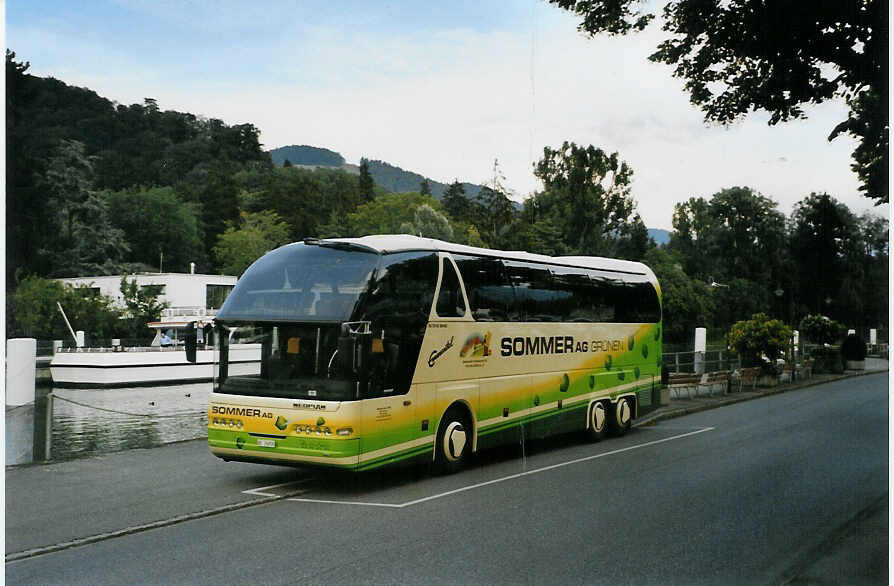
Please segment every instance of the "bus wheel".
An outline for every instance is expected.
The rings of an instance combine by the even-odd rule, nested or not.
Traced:
[[[605,402],[597,401],[591,406],[588,430],[588,434],[591,440],[598,441],[604,437],[608,424],[609,418]]]
[[[617,402],[613,410],[613,417],[610,418],[610,430],[612,434],[619,436],[624,434],[630,429],[632,422],[632,406],[629,398],[620,398]]]
[[[435,450],[435,464],[438,471],[444,473],[452,473],[463,467],[467,462],[471,453],[472,433],[472,427],[466,415],[459,409],[449,409],[442,419],[437,436]]]

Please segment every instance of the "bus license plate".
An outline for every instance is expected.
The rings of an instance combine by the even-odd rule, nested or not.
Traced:
[[[257,444],[262,447],[275,448],[276,444],[275,440],[267,439],[258,439]]]

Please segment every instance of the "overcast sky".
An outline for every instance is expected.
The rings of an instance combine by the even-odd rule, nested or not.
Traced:
[[[333,149],[355,164],[362,158],[379,159],[445,183],[453,181],[488,182],[496,158],[517,200],[542,187],[531,171],[546,145],[557,147],[565,140],[618,152],[634,169],[633,194],[647,227],[670,228],[674,204],[693,196],[709,197],[725,187],[748,186],[777,201],[783,213],[812,192],[828,192],[859,213],[869,208],[887,216],[888,205],[878,208],[858,194],[857,178],[850,170],[853,141],[847,136],[830,143],[825,138],[847,112],[843,103],[828,103],[808,110],[809,120],[768,127],[766,113],[753,114],[730,127],[706,125],[667,66],[649,63],[646,57],[664,37],[657,25],[630,37],[589,39],[576,31],[577,18],[540,0],[423,2],[186,0],[6,1],[6,45],[31,66],[30,73],[89,88],[106,98],[126,105],[155,97],[160,107],[259,127],[265,149],[299,143]]]

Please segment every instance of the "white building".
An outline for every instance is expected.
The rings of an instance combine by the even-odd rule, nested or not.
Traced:
[[[135,280],[140,288],[151,287],[159,289],[159,301],[168,303],[170,308],[164,312],[165,317],[172,317],[182,315],[215,315],[236,283],[237,276],[176,273],[140,273],[127,276],[128,280]],[[112,298],[118,307],[124,308],[123,296],[120,291],[121,275],[117,276],[104,276],[65,278],[58,280],[76,287],[87,287],[98,293]]]

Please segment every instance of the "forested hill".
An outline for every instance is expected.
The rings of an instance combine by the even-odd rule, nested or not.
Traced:
[[[273,163],[278,166],[283,166],[286,160],[292,165],[309,166],[317,166],[340,167],[345,164],[345,159],[338,153],[328,149],[315,147],[304,145],[291,145],[274,149],[269,151]]]
[[[340,168],[356,173],[360,171],[358,166],[346,163],[342,155],[329,149],[304,145],[291,145],[269,150],[274,165],[283,166],[287,160],[291,165],[300,166],[327,167]],[[370,173],[375,183],[388,191],[395,193],[419,191],[422,181],[426,179],[423,175],[403,169],[380,160],[367,160]],[[439,200],[450,186],[428,178],[428,180],[432,195]],[[483,186],[464,182],[462,184],[466,197],[473,198],[478,195]]]
[[[59,80],[30,75],[28,62],[16,62],[14,53],[6,52],[7,177],[7,283],[11,286],[24,275],[64,276],[126,273],[146,265],[183,271],[191,260],[209,272],[213,246],[229,224],[240,220],[240,173],[273,168],[268,154],[261,149],[258,129],[249,123],[234,125],[188,113],[160,109],[155,99],[147,98],[143,104],[122,105],[103,98],[90,89],[70,86]]]

